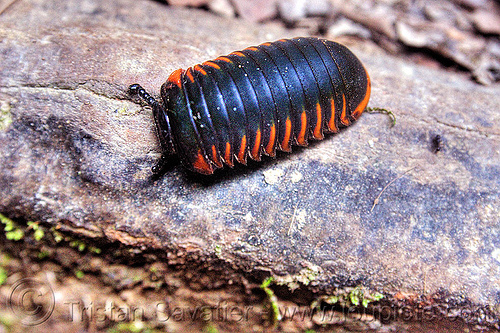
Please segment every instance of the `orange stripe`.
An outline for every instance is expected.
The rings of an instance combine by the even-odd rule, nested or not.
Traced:
[[[365,109],[368,103],[370,97],[371,89],[371,83],[369,75],[367,73],[367,87],[365,96],[358,106],[357,107],[352,113],[352,117],[356,120],[360,117],[362,113]]]
[[[231,167],[233,167],[233,164],[231,156],[231,146],[229,142],[226,142],[225,157],[225,163]]]
[[[180,88],[182,88],[181,77],[184,71],[183,69],[178,69],[173,72],[172,72],[167,80],[167,81],[176,85]]]
[[[261,45],[266,46],[270,46],[271,44],[271,42],[264,42],[266,43],[262,43]]]
[[[315,139],[319,140],[323,139],[322,126],[322,112],[320,104],[319,105],[319,101],[316,105],[316,110],[317,122],[314,130],[313,135]]]
[[[335,123],[335,102],[333,97],[332,96],[331,103],[331,117],[328,124],[328,129],[333,132],[336,133],[338,130]]]
[[[212,148],[212,160],[214,163],[218,168],[222,168],[223,167],[222,163],[219,158],[215,145],[212,145],[211,150]]]
[[[205,157],[202,153],[201,150],[198,150],[197,157],[194,163],[193,162],[193,167],[196,171],[201,173],[204,174],[212,174],[213,170],[212,166],[208,163]]]
[[[291,133],[292,125],[290,120],[291,119],[287,117],[286,121],[285,136],[281,144],[281,149],[284,151],[290,151],[290,147],[289,144]]]
[[[303,111],[301,115],[301,128],[299,134],[297,138],[297,143],[300,145],[306,145],[305,138],[307,123],[307,116],[305,111]]]
[[[242,137],[239,152],[237,158],[240,163],[246,163],[245,157],[246,149],[246,135],[242,135],[244,136]]]
[[[349,119],[347,118],[346,111],[346,103],[345,96],[344,94],[342,95],[343,101],[343,105],[342,112],[340,116],[340,119],[343,125],[348,126],[350,123]]]
[[[194,82],[194,78],[191,71],[191,68],[188,68],[187,72],[186,70],[186,75],[191,82]]]
[[[266,153],[271,156],[274,156],[275,154],[274,145],[276,134],[276,128],[274,123],[271,127],[270,132],[270,136],[269,141],[266,147]]]
[[[234,51],[236,52],[232,52],[231,55],[235,55],[241,57],[245,57],[245,56],[242,52],[238,51]]]
[[[255,143],[252,150],[252,158],[257,161],[260,161],[260,153],[261,137],[261,133],[260,129],[257,129]]]
[[[218,60],[223,61],[228,63],[232,63],[232,61],[228,58],[224,56],[219,56],[221,57],[218,57],[214,60]]]
[[[208,73],[199,65],[195,65],[194,67],[194,71],[195,70],[202,74],[202,75],[206,75]]]
[[[201,64],[203,65],[215,68],[216,69],[220,69],[220,66],[217,64],[211,61],[207,61]]]
[[[249,47],[245,49],[247,50],[254,51],[258,51],[258,48],[256,47]]]

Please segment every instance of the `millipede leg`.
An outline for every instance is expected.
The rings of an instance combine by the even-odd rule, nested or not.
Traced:
[[[167,159],[165,155],[163,153],[160,158],[156,163],[151,169],[154,174],[160,174],[164,168],[167,163]]]

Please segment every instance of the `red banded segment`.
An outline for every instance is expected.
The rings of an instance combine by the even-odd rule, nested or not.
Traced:
[[[259,101],[248,75],[245,70],[245,66],[249,64],[244,61],[245,55],[239,56],[235,54],[232,54],[225,57],[220,57],[226,62],[220,64],[222,70],[228,73],[235,85],[238,92],[239,98],[243,102],[243,106],[246,122],[245,128],[243,129],[246,134],[240,139],[240,148],[237,157],[239,162],[246,163],[247,154],[254,158],[252,153],[257,142],[257,137],[262,127],[262,112]],[[260,141],[258,147],[258,159],[260,159]],[[218,84],[224,84],[222,82]]]
[[[324,102],[325,98],[330,92],[326,91],[321,92],[318,81],[318,74],[314,74],[322,69],[325,71],[322,66],[312,62],[318,58],[317,53],[313,47],[297,38],[296,39],[281,41],[277,43],[281,50],[287,57],[294,68],[302,88],[304,99],[304,107],[300,114],[300,130],[296,140],[299,145],[306,145],[309,138],[314,138],[314,129],[318,122],[322,125],[322,114],[317,112],[316,104],[321,101]],[[320,135],[322,137],[322,129]],[[318,114],[320,117],[318,120]]]
[[[366,108],[367,107],[371,92],[371,81],[369,76],[366,72],[366,77],[367,81],[365,93],[362,100],[359,103],[355,109],[351,114],[351,115],[355,122],[355,120],[359,119],[362,113]]]
[[[275,113],[276,115],[276,109],[272,95],[268,84],[260,69],[253,59],[241,52],[234,52],[228,56],[235,64],[239,71],[243,71],[243,73],[238,73],[241,77],[245,78],[244,81],[251,84],[247,86],[249,95],[256,98],[256,104],[249,103],[249,108],[253,106],[257,112],[253,116],[257,125],[257,114],[260,119],[260,126],[254,127],[250,126],[249,118],[252,116],[250,112],[247,112],[247,133],[252,134],[252,139],[250,143],[251,148],[250,155],[254,160],[260,160],[262,152],[270,155],[274,155],[275,137],[271,138],[271,132],[276,122]],[[267,153],[269,149],[262,149],[272,141],[271,153]]]
[[[210,71],[220,69],[215,63],[208,62],[201,66],[199,65],[195,66],[195,67],[199,73],[206,73],[196,77],[200,85],[201,91],[199,98],[204,98],[214,130],[217,136],[217,142],[216,149],[220,159],[228,165],[233,167],[233,152],[232,145],[233,139],[231,122],[222,93],[212,75],[210,75]],[[213,162],[217,165],[217,160]]]
[[[368,74],[363,66],[353,53],[344,46],[340,44],[328,41],[323,41],[324,44],[330,53],[331,57],[335,62],[339,71],[345,90],[343,94],[345,98],[346,110],[346,117],[349,121],[342,122],[346,127],[357,119],[352,116],[358,106],[362,105],[364,100],[366,99],[365,108],[370,94],[370,87]],[[358,118],[360,114],[359,111],[356,113]]]
[[[172,72],[167,80],[167,82],[169,82],[173,84],[179,88],[182,88],[181,78],[183,74],[185,71],[182,69],[177,69],[176,71]]]
[[[302,145],[307,145],[307,137],[303,135],[303,139],[300,143],[297,141],[301,132],[301,125],[303,121],[302,114],[307,109],[307,103],[304,89],[297,71],[289,56],[284,50],[286,49],[282,42],[276,42],[269,45],[261,45],[259,48],[267,58],[273,60],[262,66],[263,70],[272,71],[278,74],[280,78],[277,82],[283,81],[285,89],[279,93],[288,97],[290,105],[285,120],[286,126],[284,130],[285,135],[289,129],[287,120],[290,120],[291,130],[291,135],[286,137],[291,141],[286,142],[280,140],[282,149],[286,151],[290,151],[292,142]],[[280,135],[280,139],[284,140],[285,136]]]
[[[266,149],[265,150],[268,155],[274,156],[277,147],[284,151],[290,151],[290,145],[291,135],[287,135],[287,129],[291,132],[293,129],[290,120],[292,108],[289,96],[287,91],[285,82],[281,74],[278,70],[273,60],[261,49],[263,45],[270,45],[269,42],[258,47],[251,47],[241,51],[256,64],[256,72],[260,73],[258,76],[263,83],[261,85],[266,91],[260,90],[267,96],[272,96],[267,100],[274,105],[273,116],[274,122],[263,122],[263,129],[270,127],[269,140],[264,139]],[[269,116],[263,118],[265,119],[269,117]]]
[[[221,162],[218,150],[212,147],[219,147],[218,139],[206,101],[200,84],[199,79],[203,74],[193,68],[188,68],[182,81],[186,92],[186,100],[190,107],[195,125],[201,141],[200,142],[209,161],[212,162],[214,167],[219,168],[223,166]]]
[[[217,69],[213,66],[206,66],[202,65],[203,69],[207,71],[207,75],[210,76],[217,87],[220,94],[219,98],[224,105],[220,108],[225,110],[229,120],[228,124],[230,137],[226,144],[224,158],[226,160],[232,160],[233,156],[241,163],[246,163],[246,154],[240,154],[244,136],[246,136],[246,118],[244,105],[236,85],[231,76],[223,66],[228,61],[218,59],[213,62],[220,68]],[[231,154],[226,154],[228,147],[232,150]],[[246,151],[246,142],[244,148]],[[216,112],[221,110],[213,110]],[[243,160],[239,158],[243,156]]]

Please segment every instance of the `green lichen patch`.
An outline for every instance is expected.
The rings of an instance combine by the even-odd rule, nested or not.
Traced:
[[[9,103],[5,101],[0,101],[0,131],[4,131],[5,130],[10,126],[12,122],[11,107]]]
[[[80,279],[84,278],[85,274],[84,272],[80,270],[77,270],[74,272],[76,277],[79,279]]]
[[[4,284],[7,278],[7,271],[2,267],[0,267],[0,286]]]
[[[37,222],[29,221],[24,225],[20,225],[13,220],[0,213],[0,223],[4,224],[5,237],[7,240],[18,241],[28,238],[37,242],[44,240],[44,242],[49,243],[53,241],[56,243],[65,242],[71,247],[76,249],[81,252],[88,251],[97,254],[101,254],[101,249],[97,247],[87,244],[83,241],[63,234],[54,227],[48,228]],[[52,253],[42,246],[38,254],[38,258],[41,259],[47,258]]]
[[[215,251],[214,251],[216,256],[219,258],[221,258],[222,254],[222,248],[218,243],[215,247]]]
[[[145,323],[141,321],[132,321],[134,322],[119,323],[112,327],[113,328],[108,329],[107,333],[158,333],[161,332],[153,328],[147,327],[147,323]]]
[[[41,228],[37,222],[31,222],[31,221],[27,223],[29,229],[31,229],[34,231],[33,234],[33,238],[37,241],[39,241],[44,237],[45,233],[43,229],[44,228]]]
[[[78,249],[78,251],[82,252],[86,250],[87,250],[96,254],[100,254],[101,253],[101,249],[93,246],[88,245],[84,242],[80,240],[73,239],[69,237],[65,237],[64,240],[68,241],[71,248],[72,247]]]
[[[203,329],[203,333],[219,333],[219,331],[215,325],[211,322],[207,322]]]
[[[50,251],[42,250],[37,254],[37,258],[41,260],[45,259],[46,258],[50,257],[51,253]]]
[[[320,267],[316,265],[309,265],[301,270],[296,274],[291,275],[279,276],[274,277],[274,280],[277,285],[286,285],[292,291],[297,290],[301,285],[308,286],[312,281],[316,280],[319,275],[321,271]]]
[[[6,237],[9,240],[18,241],[22,239],[24,235],[24,231],[20,228],[17,225],[14,221],[7,217],[2,214],[0,214],[0,223],[4,224],[5,225],[4,229]]]
[[[361,305],[366,308],[369,303],[381,300],[385,296],[378,292],[372,291],[365,287],[360,285],[355,287],[347,287],[338,289],[330,295],[321,296],[310,305],[313,307],[319,307],[322,302],[332,305],[336,304],[342,306],[342,307],[359,306]]]

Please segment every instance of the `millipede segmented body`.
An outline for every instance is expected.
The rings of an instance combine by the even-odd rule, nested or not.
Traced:
[[[162,103],[158,102],[137,84],[130,86],[130,91],[139,94],[153,109],[159,139],[163,152],[162,162],[167,155],[177,153],[183,164],[189,169],[204,174],[210,174],[225,164],[232,167],[235,160],[246,165],[247,157],[260,161],[262,154],[275,156],[277,149],[290,153],[292,144],[306,146],[309,139],[322,140],[324,132],[337,132],[340,128],[348,126],[358,119],[367,106],[370,95],[370,79],[365,69],[356,56],[343,45],[328,40],[313,38],[294,38],[247,48],[186,69],[179,69],[173,72],[161,88]],[[160,171],[162,161],[152,171]]]

